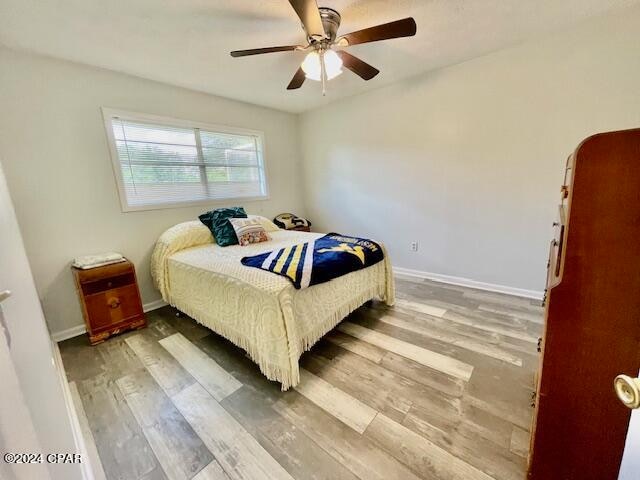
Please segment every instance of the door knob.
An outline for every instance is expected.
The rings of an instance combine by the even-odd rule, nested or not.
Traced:
[[[617,396],[624,405],[631,409],[636,409],[640,408],[640,378],[633,378],[626,375],[618,375],[614,381],[614,385]]]

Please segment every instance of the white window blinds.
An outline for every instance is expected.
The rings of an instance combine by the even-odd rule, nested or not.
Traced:
[[[262,136],[260,132],[234,131],[225,127],[190,126],[181,121],[159,120],[138,119],[113,113],[105,115],[112,153],[122,203],[124,211],[166,207],[189,203],[205,203],[213,200],[240,199],[255,199],[266,196],[266,183],[262,153]]]

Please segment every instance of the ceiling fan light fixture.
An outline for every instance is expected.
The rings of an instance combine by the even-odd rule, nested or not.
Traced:
[[[306,78],[317,81],[321,81],[321,76],[322,68],[320,55],[324,55],[324,62],[328,81],[336,77],[342,73],[343,60],[332,50],[326,50],[319,52],[315,50],[307,55],[301,66],[301,67],[305,74]]]
[[[342,73],[342,69],[343,63],[342,59],[338,56],[336,52],[332,50],[324,50],[324,57],[325,67],[327,74],[329,80],[336,77]]]

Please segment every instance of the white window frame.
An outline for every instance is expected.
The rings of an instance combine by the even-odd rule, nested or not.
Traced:
[[[217,205],[233,203],[239,201],[261,201],[269,199],[269,185],[267,175],[267,168],[265,160],[265,151],[264,132],[255,130],[204,123],[180,119],[128,111],[106,107],[101,107],[112,163],[122,211],[127,212],[176,208],[203,205]],[[236,197],[225,199],[211,199],[148,204],[144,205],[129,205],[122,175],[121,164],[117,149],[113,128],[113,119],[119,119],[172,127],[178,127],[204,130],[210,132],[253,136],[257,138],[258,148],[256,153],[264,186],[264,195],[248,197]]]

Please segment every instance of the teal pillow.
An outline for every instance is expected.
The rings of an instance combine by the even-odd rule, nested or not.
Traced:
[[[214,237],[217,244],[224,247],[225,246],[238,244],[237,236],[228,218],[247,218],[247,214],[242,207],[231,207],[229,208],[220,208],[205,213],[199,216],[200,221],[210,229]]]

